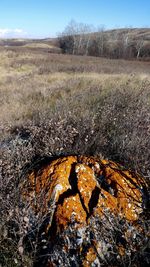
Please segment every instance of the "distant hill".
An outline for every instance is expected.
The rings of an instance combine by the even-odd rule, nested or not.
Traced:
[[[62,33],[61,37],[55,38],[33,39],[0,39],[0,47],[13,48],[19,47],[22,48],[37,51],[41,51],[51,53],[65,53],[81,55],[85,55],[105,57],[114,58],[126,58],[124,59],[136,58],[144,60],[150,60],[150,28],[123,28],[121,29],[117,29],[88,33],[88,34],[83,32],[78,34],[77,32],[73,33],[73,31],[69,33]]]
[[[70,31],[63,33],[59,40],[60,46],[64,53],[76,54],[83,55],[102,56],[112,58],[135,58],[142,59],[146,60],[150,58],[150,28],[125,28],[121,29],[116,29],[104,31],[103,29],[98,32],[90,33],[85,33],[79,29],[79,32],[75,29],[71,29]]]
[[[61,53],[61,50],[58,45],[56,41],[56,38],[47,38],[45,39],[0,39],[0,47],[4,47],[8,49],[22,49],[31,50],[36,52],[41,51],[51,53]]]
[[[105,31],[106,34],[109,34],[112,39],[116,37],[116,35],[120,36],[121,37],[126,34],[127,35],[134,40],[141,39],[141,38],[146,41],[150,41],[150,28],[124,28],[120,29],[116,29]]]

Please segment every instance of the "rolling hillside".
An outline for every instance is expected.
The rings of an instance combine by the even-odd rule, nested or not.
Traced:
[[[12,49],[19,48],[27,50],[38,51],[49,53],[64,53],[84,55],[97,56],[112,58],[137,58],[145,60],[150,60],[150,28],[124,28],[122,29],[115,29],[111,30],[103,31],[87,34],[78,34],[73,36],[62,34],[63,37],[59,38],[32,39],[0,39],[0,47],[5,47],[8,49]]]

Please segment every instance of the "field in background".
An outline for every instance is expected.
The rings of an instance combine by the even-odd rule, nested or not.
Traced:
[[[32,42],[21,46],[0,46],[0,104],[1,108],[0,117],[0,128],[1,132],[0,141],[0,147],[2,154],[1,167],[2,165],[2,178],[0,181],[2,208],[2,222],[7,222],[10,210],[15,209],[18,204],[15,198],[16,192],[16,185],[26,166],[42,157],[47,157],[57,155],[76,154],[99,155],[115,160],[139,172],[144,175],[146,179],[150,178],[150,168],[149,164],[150,156],[150,144],[149,140],[150,132],[150,62],[146,62],[121,60],[114,60],[83,56],[75,56],[59,54],[50,52],[51,47],[47,45]],[[5,267],[12,263],[12,259],[17,259],[19,262],[20,257],[16,250],[17,243],[8,240],[8,244],[6,244],[6,238],[2,236],[2,239],[8,248],[3,250]],[[27,261],[25,256],[24,263]],[[18,266],[14,264],[10,266]]]
[[[150,62],[129,61],[121,60],[113,60],[93,57],[64,55],[60,54],[50,54],[40,50],[43,44],[34,43],[35,50],[30,50],[33,45],[33,41],[31,44],[25,45],[21,48],[0,48],[0,95],[1,102],[0,127],[2,131],[1,139],[4,144],[6,139],[12,138],[11,133],[18,127],[25,127],[36,125],[43,123],[48,124],[50,120],[58,121],[71,120],[75,126],[81,123],[80,127],[89,127],[88,131],[93,128],[94,133],[88,141],[88,148],[95,138],[99,144],[100,140],[103,136],[104,142],[102,141],[99,149],[95,142],[95,148],[92,153],[99,152],[103,152],[103,145],[113,146],[113,154],[105,155],[113,157],[117,154],[123,154],[119,149],[126,150],[130,146],[130,150],[136,138],[142,139],[134,145],[139,152],[141,144],[146,151],[145,143],[149,125],[150,91]],[[62,147],[62,152],[67,153]],[[86,153],[86,148],[84,144],[85,151],[81,151]],[[40,47],[37,53],[37,47]],[[143,139],[145,133],[145,138]]]

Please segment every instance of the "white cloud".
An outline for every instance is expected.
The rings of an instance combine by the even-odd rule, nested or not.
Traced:
[[[0,28],[0,38],[22,38],[27,36],[27,32],[26,32],[22,29],[16,28],[16,29],[2,28],[4,29]]]

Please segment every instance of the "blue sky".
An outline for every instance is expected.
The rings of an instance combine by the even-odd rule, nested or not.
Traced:
[[[92,24],[95,26],[105,25],[106,29],[121,27],[150,27],[150,0],[0,0],[0,37],[53,37],[59,32],[63,31],[66,25],[73,19],[78,22]]]

